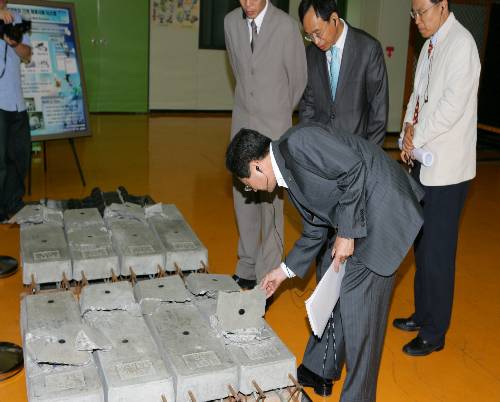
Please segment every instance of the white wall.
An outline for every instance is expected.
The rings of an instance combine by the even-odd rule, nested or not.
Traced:
[[[406,75],[406,67],[409,33],[410,18],[409,14],[410,2],[398,0],[348,0],[347,20],[353,25],[365,30],[379,40],[385,53],[385,58],[389,80],[389,100],[390,104],[387,130],[392,132],[400,130],[403,105],[403,99]],[[395,48],[391,58],[387,56],[386,49],[389,45]]]
[[[231,110],[233,101],[233,79],[225,51],[215,50],[198,50],[198,27],[194,28],[171,26],[159,26],[152,22],[150,40],[150,109],[191,110]],[[387,46],[392,46],[396,49],[391,58],[385,57],[389,76],[390,107],[388,131],[399,131],[402,107],[405,77],[408,36],[410,19],[408,11],[410,6],[409,1],[393,0],[348,0],[347,21],[352,25],[365,30],[380,40],[384,51]],[[297,10],[300,0],[290,0],[290,14],[298,20]]]

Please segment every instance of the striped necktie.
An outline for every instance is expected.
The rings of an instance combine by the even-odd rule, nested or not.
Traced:
[[[339,76],[340,66],[339,47],[333,46],[330,50],[331,57],[329,67],[330,88],[331,90],[332,98],[333,102],[335,99]]]
[[[256,39],[257,39],[258,32],[257,31],[257,26],[254,19],[253,21],[252,19],[250,26],[251,24],[252,34],[251,43],[250,43],[252,52],[253,54]]]

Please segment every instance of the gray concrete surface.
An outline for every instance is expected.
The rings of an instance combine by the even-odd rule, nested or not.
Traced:
[[[237,389],[238,378],[236,365],[225,349],[223,344],[203,318],[197,308],[190,304],[182,304],[162,303],[152,315],[145,316],[146,321],[151,329],[155,340],[159,346],[164,360],[175,377],[176,401],[181,402],[190,401],[188,391],[192,392],[197,401],[206,401],[223,398],[229,395],[228,384]]]
[[[62,227],[49,224],[41,224],[37,225],[22,226],[20,232],[21,258],[23,269],[23,284],[30,284],[32,280],[32,274],[37,284],[61,282],[63,280],[63,272],[68,280],[72,280],[72,264],[69,250],[65,235]]]
[[[166,251],[165,269],[168,271],[176,271],[175,264],[183,271],[193,271],[203,268],[203,264],[208,265],[208,252],[205,246],[201,242],[174,204],[157,204],[146,209],[146,215],[149,223],[161,241]]]

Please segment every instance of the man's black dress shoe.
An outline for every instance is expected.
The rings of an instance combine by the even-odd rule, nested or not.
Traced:
[[[398,318],[394,319],[393,324],[393,326],[401,330],[412,332],[413,331],[418,331],[420,330],[420,326],[416,323],[414,322],[412,317],[408,317],[410,318]]]
[[[256,280],[251,280],[240,278],[239,276],[235,275],[232,276],[232,277],[239,286],[243,289],[248,290],[253,289],[256,285]]]
[[[333,386],[332,380],[326,379],[314,373],[301,364],[297,369],[297,379],[299,383],[303,386],[308,387],[312,387],[315,393],[321,396],[325,397],[331,395]]]
[[[415,338],[403,347],[403,352],[411,356],[425,356],[435,351],[441,351],[444,347],[444,342],[437,344],[432,344],[427,341],[426,341],[419,336]]]
[[[17,271],[18,267],[18,265],[17,260],[11,257],[7,256],[0,256],[0,278],[8,277],[8,276],[12,275]]]

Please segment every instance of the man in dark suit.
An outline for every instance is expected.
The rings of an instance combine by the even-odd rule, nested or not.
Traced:
[[[317,274],[324,274],[333,260],[334,269],[338,269],[339,264],[347,261],[338,305],[345,342],[347,373],[342,392],[341,401],[375,401],[377,379],[390,299],[396,270],[408,251],[422,224],[422,214],[419,202],[424,192],[409,175],[379,147],[359,137],[337,131],[334,135],[328,127],[317,124],[297,126],[287,131],[279,140],[273,141],[255,131],[243,129],[232,140],[226,153],[226,166],[249,190],[273,192],[277,186],[286,188],[291,200],[303,218],[303,232],[284,262],[265,276],[260,285],[270,297],[285,278],[296,275],[304,277],[331,230],[335,230],[336,234],[329,243],[329,253],[333,258],[324,258]],[[328,361],[336,358],[329,354],[327,362],[319,355],[313,366],[330,365]]]
[[[388,110],[388,85],[385,61],[380,43],[365,32],[350,26],[339,17],[336,2],[332,0],[302,0],[299,6],[299,14],[305,33],[305,38],[314,44],[308,46],[306,52],[308,72],[308,83],[299,106],[301,123],[318,122],[329,126],[334,135],[339,131],[362,137],[381,147],[385,139]],[[334,380],[340,379],[345,356],[338,306],[332,315],[332,322],[324,336],[320,338],[311,335],[305,350],[302,363],[298,370],[298,379],[304,386],[313,386],[318,394],[325,396],[330,394]],[[319,254],[317,265],[321,266],[323,259],[328,257],[326,243]],[[325,354],[325,350],[336,359],[327,359],[328,365],[316,364]],[[322,274],[318,270],[317,280],[321,280]]]
[[[299,6],[299,16],[304,28],[305,39],[313,43],[306,48],[308,75],[308,83],[299,105],[300,123],[317,122],[329,125],[334,129],[361,136],[376,144],[382,146],[385,137],[389,104],[387,75],[383,52],[380,43],[364,31],[352,27],[339,17],[335,0],[302,0]]]

